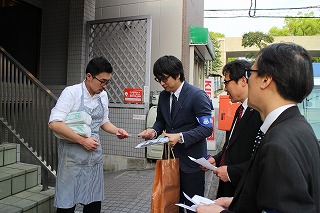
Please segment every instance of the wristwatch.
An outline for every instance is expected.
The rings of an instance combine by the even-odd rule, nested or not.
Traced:
[[[184,134],[180,133],[179,132],[180,138],[178,142],[180,143],[184,143],[183,135]]]

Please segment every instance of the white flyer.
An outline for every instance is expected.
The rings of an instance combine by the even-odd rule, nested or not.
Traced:
[[[198,206],[204,204],[209,204],[214,203],[214,201],[204,197],[197,195],[195,195],[191,198],[186,194],[183,191],[184,196],[195,205],[189,206],[188,206],[184,204],[178,203],[180,204],[174,204],[176,205],[183,208],[187,209],[191,211],[196,212],[197,205]]]
[[[217,168],[218,167],[214,166],[207,161],[204,157],[197,159],[194,158],[190,156],[187,157],[191,158],[189,159],[203,166],[208,169],[213,171],[217,169]]]
[[[161,137],[163,138],[159,138],[151,140],[147,140],[142,142],[138,144],[135,148],[143,148],[151,145],[158,144],[168,143],[169,142],[169,138],[167,137]]]

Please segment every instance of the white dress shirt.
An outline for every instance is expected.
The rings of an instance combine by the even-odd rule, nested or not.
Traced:
[[[94,109],[99,103],[98,101],[100,96],[102,104],[104,108],[104,117],[100,125],[100,126],[109,121],[108,112],[109,114],[108,103],[108,97],[106,92],[104,91],[98,94],[91,96],[86,87],[84,81],[82,83],[66,87],[62,92],[55,107],[51,110],[51,114],[49,119],[49,123],[53,121],[64,121],[68,113],[73,112],[78,110],[81,102],[82,88],[84,92],[84,104],[86,107]]]

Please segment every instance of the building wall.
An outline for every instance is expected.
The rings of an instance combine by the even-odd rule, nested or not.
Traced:
[[[254,52],[258,52],[259,50],[256,46],[244,48],[245,47],[241,46],[242,42],[242,37],[228,37],[226,38],[222,38],[218,39],[220,43],[220,49],[222,54],[221,55],[223,64],[225,64],[227,60],[227,58],[230,58],[245,57],[247,53]],[[313,57],[320,57],[320,36],[283,36],[279,37],[274,37],[274,43],[285,42],[293,42],[302,46],[308,50]]]
[[[204,1],[196,0],[185,0],[183,23],[184,21],[183,28],[183,37],[182,56],[182,60],[185,72],[186,80],[192,84],[195,83],[194,80],[194,75],[192,74],[198,74],[193,72],[198,69],[194,67],[194,57],[190,52],[190,26],[198,26],[203,27],[204,17],[203,13],[204,9]],[[200,64],[198,64],[204,67],[204,63],[199,59],[200,60]],[[202,80],[204,76],[196,76],[196,78],[201,78]],[[195,85],[201,87],[201,85],[195,84]]]
[[[174,55],[179,58],[181,58],[182,36],[182,7],[183,1],[179,0],[96,0],[96,13],[95,20],[134,16],[151,15],[152,19],[152,30],[151,53],[151,73],[152,71],[152,67],[155,61],[160,57],[164,55]],[[162,87],[154,81],[152,76],[151,81],[151,92],[156,90],[161,91]]]

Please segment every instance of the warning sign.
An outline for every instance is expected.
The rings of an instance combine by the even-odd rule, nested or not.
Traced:
[[[141,105],[142,101],[142,89],[140,88],[125,88],[124,91],[124,103],[140,103]]]

